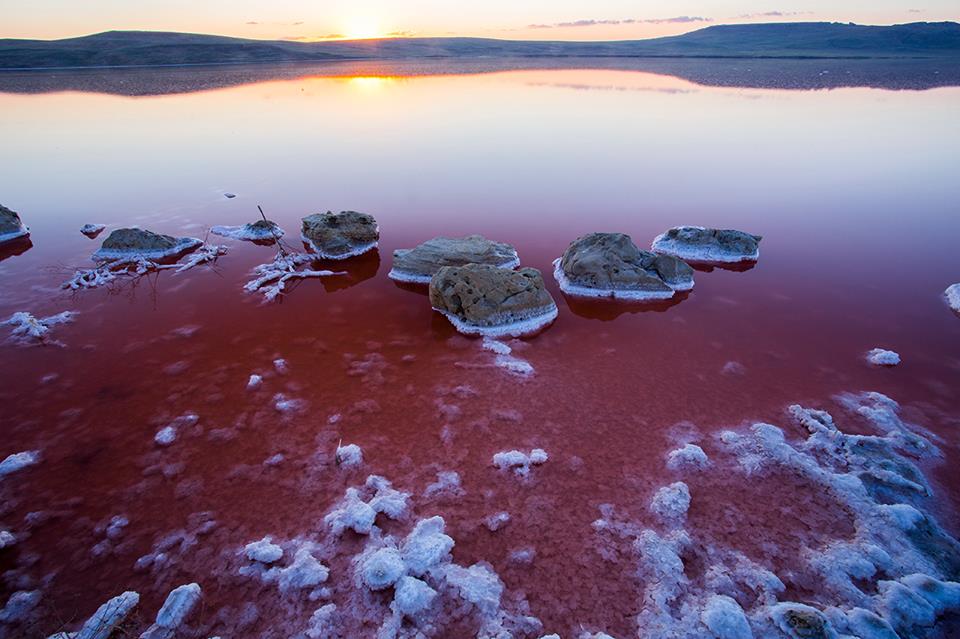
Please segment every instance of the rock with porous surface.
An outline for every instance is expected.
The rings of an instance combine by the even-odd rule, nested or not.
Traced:
[[[0,243],[2,243],[18,239],[29,235],[29,230],[22,222],[18,214],[12,210],[0,205]]]
[[[178,238],[138,228],[122,228],[112,231],[102,244],[101,248],[93,254],[93,260],[98,261],[137,257],[155,259],[175,256],[203,244],[200,239],[185,237]]]
[[[570,295],[590,297],[608,297],[633,300],[664,299],[672,297],[675,291],[686,291],[694,288],[693,269],[683,261],[671,255],[661,255],[638,249],[629,236],[621,233],[591,233],[573,241],[561,257],[554,262],[554,275],[563,291]]]
[[[462,266],[468,264],[482,264],[511,269],[520,265],[519,257],[514,247],[508,244],[489,240],[480,235],[471,235],[461,238],[436,237],[423,243],[412,249],[399,249],[394,251],[394,264],[388,275],[393,280],[403,282],[429,284],[432,277],[441,268],[447,266]]]
[[[499,336],[518,336],[535,332],[551,323],[557,316],[557,306],[546,289],[540,272],[532,267],[515,271],[488,265],[469,264],[461,267],[443,267],[435,274],[430,283],[429,296],[433,308],[447,317],[459,332],[470,335]]]
[[[302,228],[301,235],[304,242],[308,244],[319,257],[327,259],[343,259],[360,255],[377,247],[379,236],[379,229],[375,218],[370,215],[353,211],[344,211],[336,214],[329,212],[313,214],[302,219]]]
[[[657,253],[671,255],[689,261],[711,263],[731,263],[756,261],[759,257],[759,243],[763,237],[737,230],[707,228],[695,226],[683,226],[673,228],[655,238],[652,244],[652,250]]]
[[[270,220],[261,219],[241,226],[213,226],[210,230],[213,234],[240,240],[259,242],[275,240],[281,238],[284,234],[284,232],[277,223]]]

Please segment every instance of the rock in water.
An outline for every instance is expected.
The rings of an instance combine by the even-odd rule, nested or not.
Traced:
[[[103,224],[95,224],[89,223],[83,225],[80,230],[81,233],[91,239],[96,238],[107,227]]]
[[[429,296],[433,308],[446,316],[459,332],[471,335],[498,336],[518,336],[535,332],[551,323],[557,316],[557,306],[546,289],[540,272],[532,267],[515,271],[488,265],[469,264],[461,267],[448,266],[440,269],[430,281]]]
[[[379,229],[374,216],[353,211],[345,211],[335,214],[328,211],[327,213],[310,215],[302,219],[302,240],[311,246],[319,257],[327,259],[343,259],[360,255],[377,247],[379,236]]]
[[[235,239],[258,242],[275,240],[280,238],[284,235],[284,231],[274,221],[261,219],[241,226],[214,226],[210,228],[211,233],[218,235]]]
[[[683,226],[673,228],[655,238],[652,244],[652,250],[657,253],[671,255],[688,261],[699,262],[730,263],[756,261],[759,257],[759,243],[763,237],[736,230],[723,230],[692,226]]]
[[[593,297],[608,297],[633,300],[664,299],[672,297],[675,291],[686,291],[694,288],[693,269],[687,264],[674,256],[657,254],[641,250],[634,244],[629,236],[621,233],[591,233],[576,240],[567,248],[562,257],[554,262],[554,275],[563,291],[569,295]]]
[[[138,257],[153,259],[172,257],[201,245],[202,241],[198,239],[186,237],[177,238],[137,228],[121,228],[111,232],[98,251],[93,254],[93,260],[98,261]]]
[[[29,229],[23,224],[17,212],[0,205],[0,244],[27,236],[29,235]]]
[[[435,273],[444,266],[462,266],[468,264],[484,264],[502,268],[514,269],[521,263],[514,247],[508,244],[489,240],[480,235],[471,235],[461,238],[453,238],[437,237],[427,241],[412,249],[399,249],[394,252],[394,264],[388,276],[395,281],[428,284]]]

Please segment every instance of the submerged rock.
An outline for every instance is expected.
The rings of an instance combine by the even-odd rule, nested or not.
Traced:
[[[270,220],[265,220],[261,219],[241,226],[214,226],[210,228],[211,233],[222,236],[240,240],[253,241],[269,241],[279,239],[284,235],[284,231],[280,228],[278,224]]]
[[[18,213],[0,204],[0,243],[2,243],[25,237],[29,235],[29,230],[22,222]]]
[[[609,297],[634,300],[663,299],[673,297],[675,291],[686,291],[694,288],[693,269],[683,261],[671,255],[661,255],[638,249],[629,236],[621,233],[591,233],[574,241],[554,264],[555,268],[554,274],[562,290],[569,295],[593,297]]]
[[[519,257],[514,247],[508,244],[489,240],[480,235],[471,235],[461,238],[436,237],[423,243],[412,249],[399,249],[394,252],[394,264],[388,276],[395,281],[428,284],[433,276],[441,268],[447,266],[463,266],[467,264],[483,264],[501,268],[511,269],[520,265]]]
[[[121,228],[111,232],[98,251],[93,254],[93,260],[98,261],[137,257],[150,258],[154,259],[174,256],[201,245],[202,241],[198,239],[186,237],[177,238],[137,228]]]
[[[80,230],[81,233],[91,239],[96,238],[107,227],[103,224],[93,224],[89,223],[83,225]]]
[[[377,247],[379,236],[379,229],[375,218],[370,215],[353,211],[344,211],[336,214],[329,212],[313,214],[302,219],[302,240],[311,246],[319,257],[327,259],[344,259],[362,254]]]
[[[688,261],[728,263],[756,261],[759,256],[759,243],[763,237],[736,230],[723,230],[692,226],[682,226],[673,228],[655,238],[652,244],[652,250],[657,253],[672,255]]]
[[[433,308],[446,316],[460,333],[489,336],[520,335],[532,333],[550,324],[557,316],[557,306],[546,289],[540,271],[530,268],[514,271],[487,265],[469,264],[461,267],[443,267],[433,277],[430,283],[429,296]]]

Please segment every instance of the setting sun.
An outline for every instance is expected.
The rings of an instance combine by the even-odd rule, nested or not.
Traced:
[[[370,17],[356,17],[347,21],[344,32],[345,39],[367,39],[383,37],[378,21]]]

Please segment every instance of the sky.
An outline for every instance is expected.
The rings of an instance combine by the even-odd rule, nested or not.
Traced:
[[[714,24],[783,21],[833,21],[879,24],[960,19],[960,3],[956,0],[726,0],[488,0],[481,2],[459,2],[451,0],[0,0],[0,37],[50,39],[90,34],[106,30],[133,29],[194,32],[263,39],[315,40],[364,37],[452,35],[528,39],[599,40],[644,38],[683,33]]]

